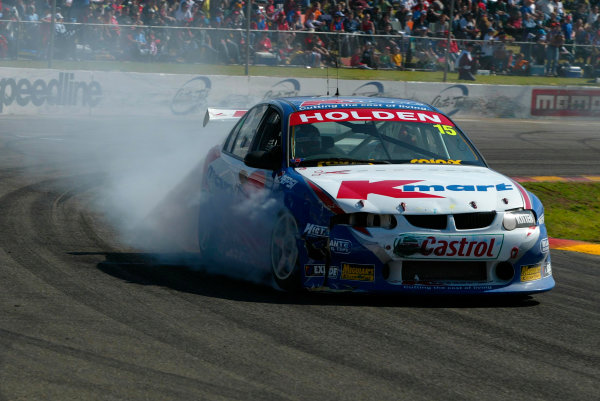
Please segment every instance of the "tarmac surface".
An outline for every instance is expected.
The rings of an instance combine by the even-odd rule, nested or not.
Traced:
[[[600,378],[600,256],[553,249],[552,258],[556,289],[533,297],[389,297],[334,294],[287,295],[262,284],[189,269],[198,255],[178,247],[178,232],[194,229],[194,218],[187,227],[154,225],[144,217],[158,210],[162,220],[172,218],[184,219],[188,204],[165,210],[157,199],[169,199],[184,179],[193,183],[198,163],[209,145],[220,141],[213,131],[199,131],[201,118],[65,118],[0,116],[0,367],[0,401],[25,400],[398,400],[596,400]],[[495,169],[510,176],[600,176],[600,122],[484,120],[458,121]],[[140,239],[140,227],[147,227],[152,239]],[[137,241],[154,244],[140,250]]]

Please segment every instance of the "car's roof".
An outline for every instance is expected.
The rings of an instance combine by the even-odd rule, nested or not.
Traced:
[[[284,104],[290,106],[296,111],[303,110],[328,109],[337,108],[355,108],[410,109],[415,110],[438,111],[431,106],[424,103],[412,100],[395,98],[373,97],[347,96],[337,96],[323,97],[315,96],[313,97],[293,97],[273,99],[273,102],[279,103],[283,106]]]

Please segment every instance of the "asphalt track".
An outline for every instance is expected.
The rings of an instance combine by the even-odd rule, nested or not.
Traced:
[[[153,197],[148,187],[164,194],[172,182],[156,173],[165,170],[159,159],[176,152],[179,145],[197,143],[199,119],[0,117],[0,400],[379,400],[597,400],[600,377],[600,256],[553,250],[553,269],[558,285],[553,291],[524,299],[468,297],[416,298],[310,294],[293,296],[277,292],[267,286],[188,269],[197,255],[157,238],[161,252],[140,251],[125,239],[119,223],[143,209],[141,200]],[[461,122],[493,167],[509,175],[600,175],[600,122],[486,120]],[[133,206],[122,198],[123,210],[112,207],[111,192],[138,195]],[[171,241],[181,226],[176,224],[164,231]],[[163,212],[160,218],[186,220],[183,216]],[[157,163],[134,165],[137,159],[155,159]],[[173,166],[185,158],[179,155],[167,163]],[[123,175],[132,179],[124,183],[117,180]]]

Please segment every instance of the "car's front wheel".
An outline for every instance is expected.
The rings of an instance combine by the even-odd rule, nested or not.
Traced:
[[[280,213],[278,217],[272,232],[270,249],[271,257],[271,266],[274,279],[280,288],[289,291],[295,291],[301,288],[301,273],[298,265],[299,257],[298,240],[299,232],[297,224],[295,219],[290,212],[286,210]]]

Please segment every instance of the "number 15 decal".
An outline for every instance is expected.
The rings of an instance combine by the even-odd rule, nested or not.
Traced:
[[[435,124],[433,127],[436,127],[442,135],[443,134],[451,135],[455,135],[457,134],[455,130],[452,126],[448,125]]]

